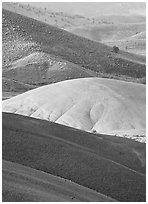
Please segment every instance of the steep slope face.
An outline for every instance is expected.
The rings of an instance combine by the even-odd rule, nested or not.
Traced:
[[[3,113],[3,159],[20,164],[58,176],[62,177],[89,188],[120,201],[138,201],[145,201],[146,190],[145,189],[146,182],[145,173],[145,151],[146,145],[138,142],[123,138],[113,137],[105,135],[95,135],[58,124],[33,118],[9,113]]]
[[[49,10],[45,9],[40,9],[36,7],[32,7],[31,5],[15,3],[3,3],[3,8],[25,16],[26,16],[59,28],[63,28],[68,31],[80,36],[86,37],[92,40],[97,41],[101,41],[106,44],[112,46],[116,45],[120,47],[120,50],[124,50],[130,52],[138,54],[145,54],[146,36],[143,40],[137,39],[129,44],[128,40],[124,40],[125,38],[130,37],[138,33],[145,32],[146,28],[146,20],[145,16],[137,15],[126,15],[122,16],[116,15],[101,16],[94,18],[87,18],[82,16],[76,15],[68,15],[61,12],[53,12]],[[118,42],[122,40],[124,42]]]
[[[108,133],[123,135],[130,135],[131,137],[136,134],[137,135],[137,139],[144,141],[145,137],[143,139],[142,135],[145,134],[145,94],[145,86],[132,83],[123,82],[114,80],[105,79],[89,78],[84,79],[80,79],[70,80],[38,88],[39,89],[32,90],[16,97],[10,99],[3,102],[3,112],[10,112],[51,121],[58,123],[87,131],[102,133]],[[142,137],[138,137],[139,133]]]
[[[121,59],[118,55],[112,52],[112,48],[100,43],[94,42],[89,40],[72,34],[63,30],[35,20],[3,9],[3,17],[6,22],[11,22],[11,23],[15,29],[19,26],[19,30],[23,31],[23,36],[29,36],[29,39],[31,39],[31,42],[35,44],[35,53],[37,48],[38,50],[43,52],[47,54],[57,56],[65,60],[96,72],[106,74],[111,74],[114,76],[126,76],[134,78],[138,78],[145,77],[146,73],[145,66],[125,59]],[[13,60],[19,60],[18,56],[13,56]]]

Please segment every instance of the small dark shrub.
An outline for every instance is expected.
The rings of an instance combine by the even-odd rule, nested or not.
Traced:
[[[97,134],[97,132],[94,128],[92,132],[93,134]]]
[[[118,53],[119,52],[119,48],[117,46],[113,46],[113,52]]]

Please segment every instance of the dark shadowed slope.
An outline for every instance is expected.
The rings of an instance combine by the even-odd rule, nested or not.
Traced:
[[[8,99],[12,97],[22,93],[24,92],[32,89],[36,88],[38,87],[34,85],[30,85],[22,82],[7,78],[3,77],[2,78],[2,98],[3,100]]]
[[[4,160],[3,163],[3,202],[39,202],[61,202],[66,201],[73,202],[71,201],[78,202],[104,202],[104,201],[108,202],[115,201],[108,197],[98,193],[94,191],[62,178],[54,176],[50,174],[30,168],[24,166],[19,164],[14,163]]]
[[[120,201],[145,201],[145,155],[145,144],[142,144],[128,140],[121,139],[119,143],[115,139],[111,140],[103,137],[103,135],[98,135],[98,136],[67,127],[61,125],[13,114],[3,113],[3,159],[21,164],[58,176],[71,180],[76,183],[95,190],[98,192]]]
[[[34,43],[28,45],[33,47],[34,51],[39,48],[39,50],[48,54],[57,56],[63,59],[92,70],[100,73],[118,75],[122,75],[129,76],[135,78],[140,78],[145,76],[146,72],[145,65],[138,64],[125,59],[122,59],[112,52],[112,48],[100,43],[97,43],[86,39],[72,34],[65,31],[41,22],[35,20],[3,9],[3,16],[4,22],[11,22],[12,26],[19,35],[29,38],[29,42]],[[6,32],[3,36],[6,38]]]
[[[2,80],[2,90],[5,91],[20,92],[24,92],[32,89],[37,88],[37,86],[26,84],[19,81],[16,81],[12,79],[12,80],[8,78],[3,77]]]

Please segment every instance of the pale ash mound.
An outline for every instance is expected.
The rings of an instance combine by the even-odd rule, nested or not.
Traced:
[[[68,126],[91,132],[104,133],[133,138],[139,141],[145,142],[146,110],[146,90],[144,85],[113,80],[94,78],[87,78],[83,79],[77,79],[65,81],[54,84],[41,87],[12,98],[8,100],[3,101],[3,112],[10,112],[51,121]]]

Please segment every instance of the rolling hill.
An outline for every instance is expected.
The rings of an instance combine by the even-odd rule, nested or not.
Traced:
[[[94,78],[85,78],[81,79],[77,79],[69,80],[41,87],[12,98],[8,100],[3,101],[3,112],[10,112],[51,121],[87,131],[117,135],[133,138],[140,141],[145,142],[145,123],[146,91],[144,85],[114,80]]]
[[[140,143],[127,139],[101,135],[95,135],[81,131],[58,124],[15,114],[3,113],[3,159],[8,161],[13,162],[42,171],[47,172],[47,173],[67,179],[96,191],[119,201],[125,202],[130,201],[136,202],[141,201],[145,201],[145,163],[145,144]],[[14,180],[13,175],[10,176],[12,182]],[[5,189],[9,190],[9,182]],[[20,171],[19,164],[17,170]],[[11,165],[13,169],[15,166]],[[26,170],[24,173],[27,174]]]

